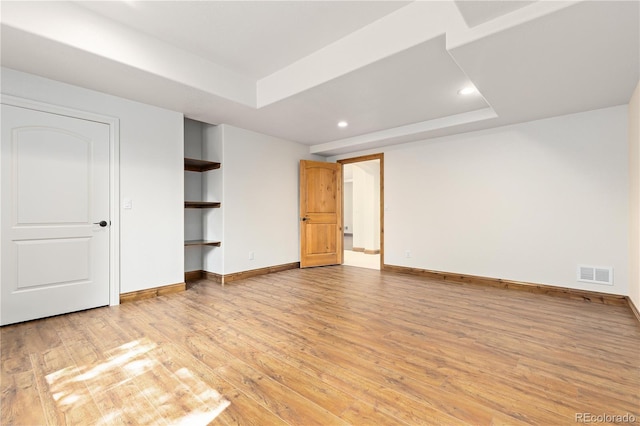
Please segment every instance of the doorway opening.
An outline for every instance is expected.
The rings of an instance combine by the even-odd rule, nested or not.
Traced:
[[[383,153],[341,160],[337,161],[343,165],[343,227],[344,231],[343,250],[343,265],[362,267],[380,270],[383,264],[384,242],[383,234],[384,212],[383,176],[384,170]]]

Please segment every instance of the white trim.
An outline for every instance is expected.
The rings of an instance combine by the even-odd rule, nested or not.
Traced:
[[[107,124],[109,128],[110,176],[110,215],[111,225],[109,229],[110,237],[109,286],[109,306],[120,304],[120,208],[119,204],[120,196],[120,159],[119,154],[120,142],[119,121],[118,117],[112,117],[41,102],[4,94],[0,94],[0,103],[13,106],[86,120]]]
[[[110,306],[120,305],[120,178],[120,139],[119,118],[108,118],[110,130],[110,215],[111,219],[110,234]]]

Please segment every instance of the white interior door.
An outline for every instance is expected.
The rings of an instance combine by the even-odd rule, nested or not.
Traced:
[[[0,324],[5,325],[109,304],[109,211],[109,128],[107,124],[2,104],[1,129],[1,261]]]

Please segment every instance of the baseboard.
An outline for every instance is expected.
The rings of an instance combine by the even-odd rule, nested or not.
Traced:
[[[544,294],[572,299],[618,306],[626,306],[629,304],[626,296],[616,295],[585,290],[522,282],[493,278],[483,277],[463,274],[459,274],[393,265],[383,264],[383,270],[388,271],[414,275],[444,281],[461,284],[467,284],[488,286],[507,289],[517,290],[540,294]]]
[[[631,298],[627,296],[626,299],[629,306],[631,310],[635,316],[638,321],[640,322],[640,311],[638,308],[631,299]]]
[[[292,263],[284,264],[251,270],[228,274],[223,276],[223,283],[225,284],[230,282],[262,275],[293,269],[297,269],[300,268],[300,262],[294,262]]]
[[[194,271],[185,272],[185,281],[188,284],[204,279],[212,281],[219,283],[222,283],[223,276],[219,274],[206,271],[202,270]]]
[[[380,250],[378,249],[374,250],[370,249],[366,249],[362,247],[354,247],[350,250],[354,252],[361,252],[365,254],[379,254],[380,252]]]
[[[185,272],[184,277],[185,282],[190,283],[188,282],[195,281],[205,278],[205,271],[201,270],[197,270],[195,271],[191,271]]]
[[[183,283],[179,283],[163,286],[147,289],[125,293],[120,294],[120,303],[126,303],[145,299],[152,298],[163,295],[175,293],[180,292],[186,290],[186,285],[183,281]]]
[[[204,278],[211,281],[221,284],[223,283],[223,275],[206,271],[203,271]]]
[[[284,264],[267,267],[244,271],[223,275],[202,270],[198,271],[185,272],[185,282],[192,282],[204,279],[218,283],[223,285],[230,282],[253,277],[287,270],[300,268],[300,262],[294,262],[292,263]]]

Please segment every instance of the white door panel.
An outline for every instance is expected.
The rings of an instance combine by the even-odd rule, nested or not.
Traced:
[[[91,238],[74,238],[16,241],[17,257],[17,291],[44,286],[76,284],[86,282],[90,279],[90,248]]]
[[[15,184],[16,225],[37,224],[88,223],[90,214],[91,156],[92,140],[77,134],[62,132],[55,128],[33,127],[14,129],[12,137],[13,141],[14,163],[16,173]],[[50,156],[48,150],[52,147],[64,155]]]
[[[109,128],[107,124],[6,105],[2,105],[1,213],[2,251],[0,321],[2,325],[105,305],[109,305],[109,230],[96,224],[103,220],[109,222]]]

